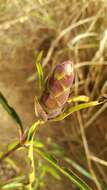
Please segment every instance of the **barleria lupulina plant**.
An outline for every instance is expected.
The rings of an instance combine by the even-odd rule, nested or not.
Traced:
[[[5,151],[7,152],[1,154],[0,157],[0,161],[1,161],[8,156],[13,152],[19,148],[24,147],[28,148],[28,156],[31,162],[31,171],[29,175],[29,183],[26,188],[30,190],[32,190],[34,186],[36,179],[35,172],[34,151],[46,160],[54,167],[68,178],[77,186],[82,190],[92,190],[89,186],[76,175],[71,171],[64,169],[58,165],[55,159],[49,154],[45,151],[39,148],[35,142],[34,135],[38,126],[47,122],[51,122],[58,121],[62,120],[72,113],[82,109],[98,105],[102,103],[101,101],[89,101],[89,97],[83,95],[70,98],[70,93],[74,79],[74,67],[73,63],[69,60],[68,60],[57,65],[54,70],[52,74],[47,80],[45,84],[44,89],[40,98],[38,102],[37,96],[35,99],[35,109],[36,115],[38,119],[37,120],[31,127],[24,131],[22,123],[19,116],[18,115],[14,109],[9,105],[7,101],[2,94],[1,92],[0,95],[0,103],[4,108],[12,117],[18,125],[19,127],[19,132],[20,138],[18,142],[14,143],[11,144],[13,145],[8,147],[11,147]],[[42,53],[41,51],[37,57],[36,63],[39,79],[39,83],[41,86],[43,79],[43,72],[41,64]],[[68,108],[67,105],[71,103],[72,102],[83,102],[78,104],[74,106]]]

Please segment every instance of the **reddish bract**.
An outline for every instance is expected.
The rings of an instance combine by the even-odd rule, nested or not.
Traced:
[[[48,118],[52,118],[60,114],[65,104],[66,103],[70,93],[70,89],[74,80],[74,74],[73,63],[70,61],[66,61],[57,65],[51,77],[48,79],[47,84],[40,101],[41,105],[48,115]]]

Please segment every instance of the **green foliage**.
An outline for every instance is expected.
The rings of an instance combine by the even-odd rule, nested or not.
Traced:
[[[76,102],[89,102],[89,97],[84,95],[79,95],[81,96],[77,96],[69,98],[67,102],[69,103]]]
[[[34,188],[33,187],[33,183],[34,183],[36,178],[35,173],[35,165],[33,151],[33,134],[32,137],[30,141],[30,144],[28,150],[28,157],[31,163],[30,162],[31,170],[29,173],[29,183],[28,188],[29,190],[33,190]]]
[[[42,60],[43,55],[43,51],[40,51],[38,55],[37,54],[36,62],[35,63],[38,75],[39,81],[39,86],[40,90],[41,90],[43,86],[43,82],[44,76],[41,62]]]
[[[36,176],[35,180],[36,179],[34,183],[33,184],[33,188],[36,190],[43,188],[45,184],[45,176],[48,174],[55,178],[56,180],[60,180],[61,178],[59,174],[54,167],[53,167],[49,164],[43,163],[45,162],[40,159],[38,159],[38,161],[37,159],[35,163],[36,167]]]
[[[16,188],[20,188],[23,187],[23,184],[19,182],[11,182],[13,183],[9,183],[5,185],[2,187],[0,188],[3,190],[16,190]]]
[[[30,142],[35,131],[40,124],[45,123],[43,121],[39,120],[33,124],[30,128],[28,132],[28,139],[27,137],[28,142]]]
[[[60,166],[57,161],[52,155],[47,152],[40,149],[44,147],[44,144],[34,139],[34,136],[39,126],[40,125],[45,123],[45,122],[41,120],[37,120],[28,130],[26,134],[26,139],[25,144],[28,148],[28,157],[30,161],[31,170],[29,172],[29,183],[26,187],[30,190],[38,189],[38,187],[40,187],[44,184],[43,181],[46,174],[46,173],[50,173],[52,176],[58,180],[60,179],[59,173],[55,170],[57,170],[64,175],[72,182],[82,190],[91,190],[91,188],[73,172],[65,168],[65,169],[61,167]],[[82,95],[80,96],[74,97],[69,99],[67,103],[80,102],[84,102],[86,103],[81,103],[75,106],[71,107],[63,113],[54,119],[50,120],[53,121],[57,121],[62,120],[68,116],[72,113],[82,109],[98,105],[102,102],[95,101],[89,102],[89,98],[86,96]],[[74,167],[74,168],[85,176],[92,180],[91,176],[84,168],[80,166],[72,160],[66,157],[64,153],[60,147],[55,144],[54,143],[54,148],[56,148],[58,152],[53,152],[53,154],[63,154],[63,159]],[[1,93],[0,94],[0,102],[1,104],[4,108],[20,126],[20,130],[23,131],[23,128],[22,123],[19,117],[14,109],[9,105],[7,101]],[[37,173],[36,172],[35,167],[34,150],[44,159],[48,161],[50,165],[45,164],[41,164],[41,167],[39,167],[40,171],[39,178]],[[40,86],[42,87],[43,75],[42,68],[40,62],[40,61],[42,57],[42,52],[40,52],[39,56],[38,54],[36,65],[38,73]],[[6,184],[2,186],[2,189],[14,189],[18,187],[23,187],[23,183],[20,183],[22,182],[15,180],[17,181]],[[4,155],[8,155],[8,152],[11,152],[15,150],[20,147],[21,147],[21,145],[19,141],[15,141],[17,142],[12,143],[8,146],[7,150]],[[3,154],[1,154],[1,159],[3,156]],[[22,134],[22,140],[23,138],[23,132]]]
[[[93,179],[89,172],[81,166],[76,162],[73,160],[69,158],[65,157],[64,160],[71,165],[73,166],[71,167],[73,167],[83,175],[88,178],[92,180],[93,180]]]
[[[88,185],[75,174],[71,171],[65,168],[65,169],[59,166],[57,163],[56,159],[54,159],[52,155],[48,154],[48,153],[43,151],[39,149],[35,149],[36,153],[37,153],[46,160],[54,167],[58,170],[64,175],[72,182],[82,190],[92,190]]]
[[[8,153],[10,153],[15,150],[19,148],[20,146],[20,145],[19,141],[15,141],[15,142],[9,144],[6,149],[5,151],[0,153],[0,159],[3,159],[5,154],[6,155],[8,156]]]
[[[65,155],[65,151],[63,147],[58,144],[51,142],[50,146],[48,147],[50,147],[49,152],[53,155],[58,156],[64,158],[66,154]]]
[[[33,124],[29,130],[28,134],[28,138],[26,144],[28,147],[28,157],[30,161],[31,165],[30,163],[31,167],[31,171],[29,173],[29,185],[27,186],[29,190],[31,190],[35,189],[34,186],[37,188],[40,184],[39,184],[41,180],[41,177],[38,178],[40,179],[36,178],[35,167],[34,153],[33,149],[38,146],[38,144],[34,139],[34,135],[36,131],[38,126],[42,123],[44,122],[38,120],[38,121]],[[42,172],[41,170],[42,175],[42,179],[45,175],[45,173],[49,173],[54,177],[57,179],[61,179],[60,178],[56,171],[51,167],[47,165],[43,165],[42,168]],[[39,142],[39,146],[41,145]]]
[[[10,151],[14,149],[19,143],[20,142],[16,141],[8,145],[7,150]]]
[[[45,146],[43,142],[41,140],[37,139],[33,141],[35,147],[36,146],[38,148],[44,148]]]
[[[50,120],[53,121],[60,121],[64,119],[70,115],[71,114],[80,110],[91,107],[96,106],[100,104],[98,101],[93,101],[91,102],[78,104],[78,105],[71,107],[68,109],[66,109],[68,110],[58,116],[54,119]]]
[[[19,176],[15,177],[10,180],[9,179],[10,183],[15,183],[15,182],[19,183],[19,182],[24,184],[25,176],[23,175],[24,176]]]
[[[11,107],[8,103],[8,102],[1,92],[0,93],[0,103],[3,107],[9,114],[15,122],[19,125],[21,133],[23,131],[23,127],[22,122],[19,116],[15,110],[15,109]]]
[[[29,185],[27,186],[29,190],[33,190],[34,188],[34,183],[38,187],[39,182],[40,184],[41,179],[36,180],[35,166],[34,155],[34,148],[35,146],[35,151],[43,158],[48,161],[51,165],[68,178],[77,186],[82,190],[91,190],[91,188],[83,181],[76,175],[71,171],[63,168],[58,165],[57,161],[53,156],[46,152],[37,148],[38,147],[43,147],[43,144],[39,143],[39,146],[37,142],[37,141],[34,140],[34,135],[37,130],[39,125],[44,123],[44,121],[38,120],[32,125],[28,131],[27,135],[27,139],[26,144],[28,148],[28,157],[31,163],[31,170],[29,173]],[[89,107],[95,106],[99,104],[100,103],[96,101],[92,101],[94,102],[83,103],[70,108],[64,113],[57,117],[54,121],[63,119],[72,113],[81,109],[83,109]],[[41,171],[41,178],[44,178],[45,174],[45,173],[49,173],[57,179],[60,179],[60,177],[58,173],[51,167],[46,165],[43,165]],[[91,177],[88,172],[71,160],[66,158],[64,159],[71,164],[80,172],[84,175],[91,179]],[[18,187],[22,187],[24,185],[19,182],[13,182],[8,184],[7,184],[1,188],[3,188],[6,189]],[[68,101],[72,102],[83,101],[87,102],[88,100],[88,98],[84,96],[79,96],[75,98]],[[8,151],[10,151],[10,152],[15,149],[16,149],[17,146],[19,146],[19,142],[18,141],[8,146]],[[10,110],[11,107],[8,105],[7,101],[3,98],[1,98],[2,105],[5,106],[6,104],[6,108]]]
[[[90,173],[85,169],[83,168],[85,167],[83,167],[72,159],[68,157],[67,158],[66,151],[63,149],[64,148],[59,145],[55,143],[51,143],[50,147],[50,151],[49,152],[53,155],[60,157],[58,158],[62,157],[62,161],[63,160],[70,165],[80,173],[87,178],[89,178],[90,180],[94,180],[93,179]]]
[[[55,179],[60,180],[61,178],[57,171],[51,166],[49,165],[44,164],[43,167],[43,171],[44,169],[45,173],[48,173],[52,175]]]
[[[29,190],[33,190],[33,185],[35,182],[36,177],[35,174],[35,164],[33,152],[34,152],[33,150],[34,144],[37,148],[37,144],[35,140],[34,142],[34,135],[36,131],[38,126],[43,122],[39,120],[33,124],[30,128],[28,132],[28,136],[26,144],[28,147],[28,157],[30,161],[31,169],[31,171],[29,173],[29,183],[28,188]]]
[[[45,121],[41,120],[37,120],[27,131],[26,133],[23,132],[23,128],[22,123],[18,115],[14,109],[10,106],[4,96],[0,92],[0,103],[3,107],[11,116],[16,122],[19,126],[21,136],[20,136],[22,139],[25,138],[24,144],[28,149],[28,158],[30,162],[29,181],[28,185],[26,187],[20,180],[20,179],[16,178],[15,181],[11,181],[11,182],[2,186],[2,189],[10,189],[21,188],[25,187],[29,190],[37,190],[44,185],[44,178],[47,173],[51,174],[55,179],[60,180],[61,178],[59,174],[60,173],[67,177],[69,180],[82,190],[92,190],[89,186],[72,171],[68,170],[67,168],[63,168],[59,165],[57,160],[49,153],[48,152],[41,149],[42,148],[44,148],[44,144],[39,141],[35,140],[34,137],[37,130],[40,125],[45,123]],[[80,96],[73,97],[68,99],[68,104],[72,103],[83,102],[70,107],[67,109],[61,114],[55,118],[50,120],[51,122],[54,121],[59,121],[64,119],[71,114],[79,110],[80,110],[94,106],[101,104],[103,102],[93,101],[89,102],[89,97],[88,97],[84,95],[80,95]],[[53,149],[55,150],[51,153],[53,154],[62,155],[64,161],[65,161],[70,164],[79,172],[86,177],[92,180],[93,180],[89,172],[88,172],[82,167],[74,161],[73,160],[66,157],[65,152],[57,144],[53,144]],[[43,86],[43,79],[44,77],[41,62],[41,60],[43,56],[43,52],[41,51],[38,55],[36,61],[36,66],[39,79],[39,86],[41,90]],[[16,141],[8,145],[7,149],[4,155],[6,155],[4,157],[15,150],[21,147],[23,147],[21,143],[23,142]],[[37,162],[38,164],[35,163],[34,150],[39,155],[45,160],[48,161],[49,164],[42,163],[42,162],[38,160]],[[13,167],[16,167],[14,163],[8,160]],[[1,160],[3,157],[3,152],[0,156]],[[37,167],[36,169],[36,165],[38,165]]]

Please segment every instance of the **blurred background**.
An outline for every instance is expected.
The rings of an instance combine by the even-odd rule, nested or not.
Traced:
[[[75,66],[75,82],[72,87],[71,96],[82,95],[90,96],[90,100],[96,100],[103,96],[107,97],[107,0],[31,0],[0,0],[0,90],[5,96],[10,104],[13,106],[20,116],[23,122],[25,128],[30,126],[35,121],[34,104],[34,97],[39,94],[37,78],[37,74],[35,71],[35,62],[37,54],[42,50],[44,51],[42,63],[44,69],[45,77],[49,73],[54,66],[61,62],[69,59],[73,61]],[[89,184],[95,190],[107,190],[107,106],[107,102],[105,104],[87,109],[73,114],[61,122],[52,123],[41,127],[37,134],[38,139],[41,139],[46,146],[48,150],[57,156],[62,166],[67,166],[70,168]],[[26,176],[29,167],[27,165],[26,151],[21,150],[12,154],[10,157],[14,164],[10,164],[7,162],[0,164],[0,183],[5,183],[18,175],[23,174]],[[18,139],[18,132],[14,122],[8,114],[0,106],[0,151],[3,151],[8,144]],[[64,177],[59,180],[54,179],[48,174],[47,174],[40,189],[47,190],[61,190],[68,189],[77,190],[77,188],[73,185]]]

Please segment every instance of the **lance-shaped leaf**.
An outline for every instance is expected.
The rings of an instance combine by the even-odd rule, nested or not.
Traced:
[[[89,102],[89,97],[84,95],[80,95],[78,96],[72,97],[67,100],[68,103],[77,102]]]
[[[30,145],[28,151],[28,157],[31,163],[30,166],[31,167],[29,173],[29,185],[28,186],[29,190],[33,190],[33,186],[32,186],[35,181],[36,178],[35,173],[35,164],[34,160],[33,147],[33,137],[34,137],[33,135],[30,141]]]
[[[52,175],[55,179],[60,180],[61,178],[58,172],[55,168],[50,165],[43,164],[43,167],[42,167],[44,171],[45,172],[46,172]]]
[[[9,114],[19,126],[20,128],[20,132],[23,133],[23,127],[22,122],[19,116],[15,110],[15,109],[11,107],[8,103],[8,102],[1,92],[0,93],[0,103],[3,107]]]
[[[35,63],[38,75],[39,81],[39,88],[42,89],[43,84],[43,80],[44,76],[41,62],[43,55],[43,51],[40,51],[38,55],[37,54],[36,62]]]
[[[21,145],[19,141],[15,141],[15,142],[9,144],[5,151],[0,153],[0,161],[8,156],[14,151],[21,147]]]
[[[30,128],[28,132],[27,141],[30,142],[34,133],[35,133],[35,130],[37,130],[39,125],[44,123],[44,121],[39,120],[35,122]]]
[[[77,111],[87,108],[91,107],[96,106],[102,103],[101,101],[101,103],[97,101],[92,101],[88,103],[82,103],[75,106],[71,107],[65,112],[61,114],[55,118],[50,121],[60,121],[64,119],[71,114]]]
[[[59,166],[56,161],[51,155],[46,152],[43,151],[39,149],[35,149],[36,153],[37,153],[43,158],[46,160],[53,166],[58,170],[71,181],[73,182],[71,183],[73,183],[78,187],[79,187],[80,190],[92,190],[86,183],[75,174],[71,171],[67,169],[65,169]]]
[[[2,190],[16,190],[16,188],[20,188],[23,187],[23,184],[19,182],[11,182],[13,183],[9,183],[1,187]]]
[[[90,173],[80,165],[73,160],[68,158],[69,157],[65,157],[64,160],[71,165],[73,166],[71,167],[73,167],[82,174],[86,177],[92,180],[93,180],[93,179]]]

